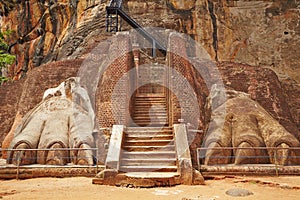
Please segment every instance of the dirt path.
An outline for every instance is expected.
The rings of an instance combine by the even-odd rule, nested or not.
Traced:
[[[190,199],[194,200],[241,199],[245,200],[252,199],[258,200],[263,199],[288,199],[295,200],[300,197],[300,177],[276,177],[262,178],[250,177],[220,178],[220,180],[207,180],[206,185],[198,186],[187,186],[181,185],[173,187],[157,188],[144,189],[116,187],[97,185],[93,185],[91,178],[78,177],[76,178],[45,178],[22,180],[14,180],[0,181],[0,199],[62,199],[66,200],[83,199],[95,199],[108,200],[115,199],[119,200],[123,199],[140,200],[153,200],[157,199],[170,200],[175,200]],[[254,194],[246,197],[233,197],[229,196],[225,193],[227,189],[237,188],[246,189],[252,192]]]

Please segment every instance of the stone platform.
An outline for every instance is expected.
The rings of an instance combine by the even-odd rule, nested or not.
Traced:
[[[153,187],[172,186],[181,184],[180,174],[179,173],[165,172],[131,172],[127,173],[123,173],[117,174],[115,178],[110,182],[108,179],[98,178],[93,179],[92,183],[95,184],[105,184],[118,186],[129,187],[146,188]]]

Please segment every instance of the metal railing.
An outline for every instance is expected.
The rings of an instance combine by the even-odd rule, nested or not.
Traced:
[[[3,151],[7,153],[13,151],[17,153],[17,157],[16,161],[18,161],[14,164],[11,164],[7,163],[7,158],[6,161],[2,163],[0,161],[0,169],[10,169],[8,168],[16,169],[16,179],[19,179],[19,174],[20,168],[24,169],[41,168],[48,168],[46,169],[53,168],[95,168],[95,174],[97,174],[99,169],[98,154],[98,148],[55,148],[51,149],[47,148],[42,149],[8,149],[0,148],[0,155],[3,155]],[[37,152],[40,151],[66,151],[70,152],[75,151],[93,151],[93,165],[80,165],[76,164],[68,163],[65,165],[57,165],[43,164],[39,164],[32,162],[32,164],[21,164],[20,159],[20,153],[25,151]],[[68,156],[64,156],[60,158],[63,159],[71,160],[75,157],[70,155],[68,152]],[[32,159],[32,161],[36,161],[37,160],[37,156],[28,159]],[[77,157],[77,159],[85,158],[87,157]],[[1,160],[4,161],[4,159]]]
[[[161,52],[165,53],[167,49],[165,45],[161,43],[161,42],[145,29],[135,20],[128,15],[122,8],[122,0],[111,0],[109,4],[106,8],[106,31],[109,32],[116,32],[121,31],[122,23],[122,19],[124,20],[131,26],[140,34],[147,40],[152,44],[152,57],[156,58],[156,49],[160,50]],[[119,20],[119,16],[121,17]]]
[[[237,158],[246,158],[249,160],[253,159],[252,162],[248,164],[247,163],[243,164],[236,164],[236,166],[240,166],[252,164],[259,166],[260,165],[267,165],[274,166],[277,170],[279,166],[284,166],[277,161],[280,159],[285,159],[289,160],[292,159],[297,159],[298,163],[293,163],[293,165],[298,166],[300,166],[300,147],[204,147],[200,148],[197,148],[196,155],[197,153],[197,159],[198,171],[201,167],[201,165],[204,165],[203,162],[206,158],[206,153],[208,150],[227,151],[231,151],[231,155],[221,155],[219,154],[214,156],[210,156],[210,159],[224,159],[231,160],[231,161],[228,165],[231,165],[235,163],[233,161]],[[266,155],[242,155],[244,156],[238,155],[234,155],[233,152],[237,150],[265,150]],[[289,154],[284,156],[281,154],[278,152],[283,150],[288,150],[294,152],[299,152],[298,154],[292,155]],[[253,162],[253,160],[259,160],[261,159],[269,160],[269,162],[267,163],[257,163]],[[266,152],[271,151],[269,150],[273,151],[272,155],[274,156],[272,157]],[[274,160],[274,163],[271,163],[270,160]],[[210,165],[213,166],[219,165],[217,164],[215,165]],[[221,165],[225,165],[227,164],[219,164]]]
[[[109,7],[114,7],[121,8],[122,6],[122,0],[110,0]]]

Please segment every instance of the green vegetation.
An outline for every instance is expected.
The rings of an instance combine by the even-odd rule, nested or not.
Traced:
[[[12,31],[7,31],[1,32],[0,30],[0,85],[5,81],[9,80],[9,78],[4,76],[3,77],[2,71],[3,69],[7,69],[8,66],[14,63],[16,57],[9,52],[9,46],[4,39],[12,33]]]

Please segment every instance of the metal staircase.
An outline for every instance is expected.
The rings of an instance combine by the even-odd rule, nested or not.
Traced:
[[[118,14],[118,9],[121,9],[122,7],[122,0],[110,0],[110,2],[108,6],[106,8],[107,12],[106,17],[106,31],[109,32],[116,32],[121,31],[122,26],[122,19]]]
[[[160,42],[151,34],[139,24],[132,18],[123,10],[122,9],[122,0],[111,0],[109,4],[106,8],[106,28],[107,32],[116,32],[121,31],[122,25],[122,19],[125,21],[136,30],[147,40],[152,44],[152,57],[156,57],[156,49],[160,50],[164,55],[166,52],[166,47]]]

